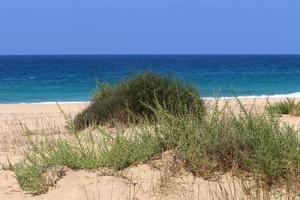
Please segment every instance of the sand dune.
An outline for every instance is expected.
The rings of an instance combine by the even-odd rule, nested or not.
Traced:
[[[117,176],[112,173],[104,174],[105,176],[98,171],[91,172],[83,171],[73,171],[66,169],[66,174],[48,193],[38,196],[33,196],[29,194],[25,194],[20,188],[12,171],[0,170],[0,200],[6,200],[11,199],[20,200],[45,199],[43,200],[66,199],[70,200],[95,199],[205,199],[209,198],[216,193],[222,194],[219,186],[220,182],[210,182],[200,178],[196,178],[185,172],[177,177],[172,177],[168,172],[170,165],[169,161],[166,163],[164,157],[152,163],[131,167]],[[64,134],[64,117],[56,104],[4,104],[0,106],[0,163],[7,163],[7,157],[12,163],[16,163],[22,159],[22,149],[26,144],[24,133],[25,126],[34,131],[41,130],[46,134]],[[262,98],[260,99],[242,99],[241,102],[249,109],[253,106],[259,111],[264,110],[267,100]],[[68,115],[73,116],[87,106],[87,104],[62,104],[61,107]],[[225,174],[220,180],[225,188],[230,191],[234,185],[229,185],[237,181],[228,174]],[[282,121],[296,127],[300,127],[300,117],[283,116]],[[239,106],[236,100],[229,100],[228,103],[236,113],[239,111]],[[269,99],[270,103],[280,101],[280,99]],[[220,100],[220,106],[225,104],[225,100]],[[236,194],[230,194],[238,196],[240,192],[235,188]],[[157,167],[160,162],[167,164]]]

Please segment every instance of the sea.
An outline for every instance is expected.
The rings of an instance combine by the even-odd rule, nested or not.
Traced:
[[[281,97],[285,96],[290,97],[300,97],[300,55],[45,55],[41,56],[0,56],[0,103],[42,103],[65,102],[87,102],[95,88],[97,81],[108,83],[114,83],[127,77],[132,74],[148,71],[152,71],[165,75],[170,75],[182,81],[193,84],[197,87],[202,97],[207,98],[213,98],[217,97],[228,98],[236,96],[243,98],[246,97]]]

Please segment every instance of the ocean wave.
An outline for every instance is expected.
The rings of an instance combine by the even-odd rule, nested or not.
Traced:
[[[300,97],[300,92],[294,92],[296,93],[282,94],[266,95],[257,95],[241,96],[234,96],[218,97],[204,97],[203,99],[209,100],[218,99],[229,99],[240,98],[238,99],[249,98],[253,99],[260,98],[295,98]]]
[[[253,95],[245,96],[247,95],[241,96],[234,96],[212,97],[204,97],[202,98],[206,100],[223,99],[236,99],[234,98],[244,99],[248,98],[250,99],[269,98],[295,98],[299,97],[300,99],[300,92],[294,92],[296,93],[283,94],[265,95]],[[17,103],[18,104],[88,104],[91,102],[87,101],[61,101],[63,102],[55,101],[51,101],[47,102],[35,102]]]
[[[88,104],[91,102],[87,101],[68,101],[66,102],[35,102],[17,103],[18,104],[34,104],[32,105],[37,104],[45,104],[43,105],[48,104]]]

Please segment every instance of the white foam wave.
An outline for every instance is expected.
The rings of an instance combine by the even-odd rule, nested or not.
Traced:
[[[251,98],[249,99],[266,98],[295,98],[300,97],[300,92],[294,92],[296,93],[284,94],[264,95],[258,95],[240,96],[235,96],[217,97],[204,97],[202,98],[206,100],[221,99],[232,99],[237,98],[242,99]],[[91,102],[87,101],[69,101],[67,102],[41,102],[17,103],[20,104],[88,104]]]
[[[47,104],[45,105],[50,104],[88,104],[91,102],[87,101],[71,101],[69,102],[34,102],[30,103],[32,102],[26,103],[17,103],[20,104],[45,104],[43,105]]]
[[[218,99],[229,99],[240,98],[238,99],[249,98],[253,99],[260,98],[295,98],[300,97],[300,92],[296,92],[294,93],[286,94],[282,94],[266,95],[258,95],[242,96],[238,96],[234,97],[236,96],[222,97],[205,97],[203,98],[209,100]]]

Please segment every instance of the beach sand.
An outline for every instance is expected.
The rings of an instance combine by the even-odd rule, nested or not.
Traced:
[[[26,194],[20,188],[12,171],[0,170],[0,200],[6,200],[11,199],[18,200],[29,199],[27,200],[38,199],[52,200],[57,199],[79,200],[86,199],[135,199],[157,199],[162,191],[168,189],[171,194],[163,199],[186,199],[183,195],[179,198],[177,193],[184,195],[193,195],[190,199],[199,199],[194,195],[201,194],[200,199],[205,199],[210,197],[212,188],[216,193],[220,188],[217,182],[209,183],[203,179],[193,177],[188,173],[176,178],[167,175],[170,169],[162,169],[148,165],[138,165],[125,170],[121,176],[116,176],[113,174],[107,174],[103,176],[98,172],[76,171],[66,170],[66,176],[59,180],[56,186],[52,188],[45,194],[37,196]],[[8,163],[7,157],[14,164],[22,159],[23,147],[26,146],[26,127],[38,133],[57,135],[64,134],[64,127],[65,123],[64,116],[56,104],[0,104],[0,163]],[[267,98],[250,99],[252,98],[242,98],[241,101],[248,110],[254,105],[254,109],[262,111],[267,103]],[[61,108],[64,112],[72,117],[77,113],[85,108],[89,104],[83,103],[73,103],[71,104],[60,104]],[[281,117],[282,121],[296,127],[300,127],[300,117],[287,116]],[[235,99],[227,100],[229,105],[235,112],[239,112],[240,107]],[[228,179],[233,180],[229,174],[224,174],[220,180],[222,183],[227,182],[224,187],[235,187],[228,183]],[[270,103],[277,102],[283,99],[274,98],[269,99]],[[160,165],[158,163],[173,157],[171,156],[164,158],[153,165]],[[225,100],[219,100],[220,106],[225,105]],[[185,188],[191,192],[184,194]],[[215,100],[210,100],[207,103],[209,104]]]
[[[64,131],[65,119],[64,115],[61,110],[72,117],[77,113],[85,108],[89,104],[79,103],[72,104],[59,104],[59,106],[55,104],[0,104],[0,163],[3,159],[3,154],[17,154],[20,150],[19,148],[23,146],[24,135],[27,129],[33,131],[41,133],[50,134],[62,134]]]

